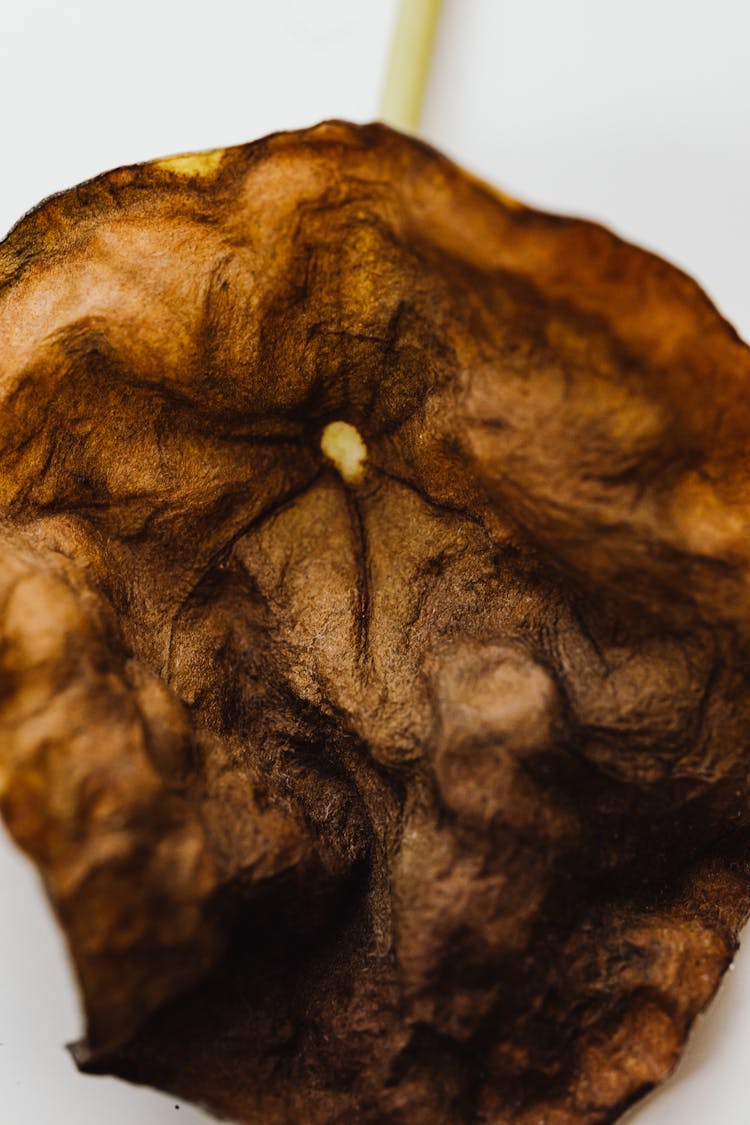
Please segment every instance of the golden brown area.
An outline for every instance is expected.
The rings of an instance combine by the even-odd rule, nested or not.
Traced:
[[[689,277],[595,225],[542,214],[506,200],[427,147],[383,127],[331,123],[239,147],[116,170],[40,205],[0,245],[0,798],[8,828],[40,868],[80,978],[88,1026],[80,1065],[154,1083],[243,1123],[334,1125],[594,1125],[610,1121],[669,1072],[731,959],[748,906],[748,463],[750,353]]]

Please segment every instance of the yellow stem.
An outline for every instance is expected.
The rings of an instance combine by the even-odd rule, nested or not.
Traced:
[[[404,131],[416,132],[419,127],[431,59],[443,0],[401,0],[397,21],[392,43],[388,69],[380,111],[380,119]]]

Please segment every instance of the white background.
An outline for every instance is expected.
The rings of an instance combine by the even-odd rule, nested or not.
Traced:
[[[750,339],[750,4],[742,0],[446,0],[422,131],[429,140],[512,194],[547,208],[591,216],[672,259],[697,277],[740,332]],[[223,146],[334,115],[364,121],[376,116],[396,0],[164,0],[133,0],[120,6],[97,0],[27,0],[0,10],[0,233],[41,198],[110,167],[181,151]],[[209,1119],[175,1100],[110,1080],[79,1077],[60,1044],[79,1036],[80,1021],[60,939],[26,862],[0,839],[0,1102],[3,1125],[196,1125]],[[745,954],[695,1034],[677,1077],[627,1118],[631,1125],[747,1125],[750,1121],[750,953]]]

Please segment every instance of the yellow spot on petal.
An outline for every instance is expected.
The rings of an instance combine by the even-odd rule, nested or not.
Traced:
[[[188,177],[200,177],[209,176],[217,170],[224,155],[225,149],[215,149],[199,152],[179,155],[156,161],[154,166],[161,170]]]
[[[321,451],[332,462],[344,481],[350,484],[360,483],[364,475],[367,452],[366,446],[358,430],[348,422],[337,421],[326,425],[321,437]]]

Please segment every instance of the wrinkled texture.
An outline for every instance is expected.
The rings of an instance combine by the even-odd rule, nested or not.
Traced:
[[[492,191],[425,146],[383,127],[331,123],[233,149],[117,170],[48,201],[20,222],[0,249],[0,777],[3,815],[16,840],[36,861],[75,958],[88,1024],[79,1064],[170,1089],[236,1121],[266,1125],[373,1123],[385,1125],[588,1125],[608,1121],[669,1073],[731,959],[750,901],[748,860],[748,461],[750,353],[690,278],[594,224],[537,213]],[[332,421],[355,427],[367,450],[343,477],[320,443]]]

